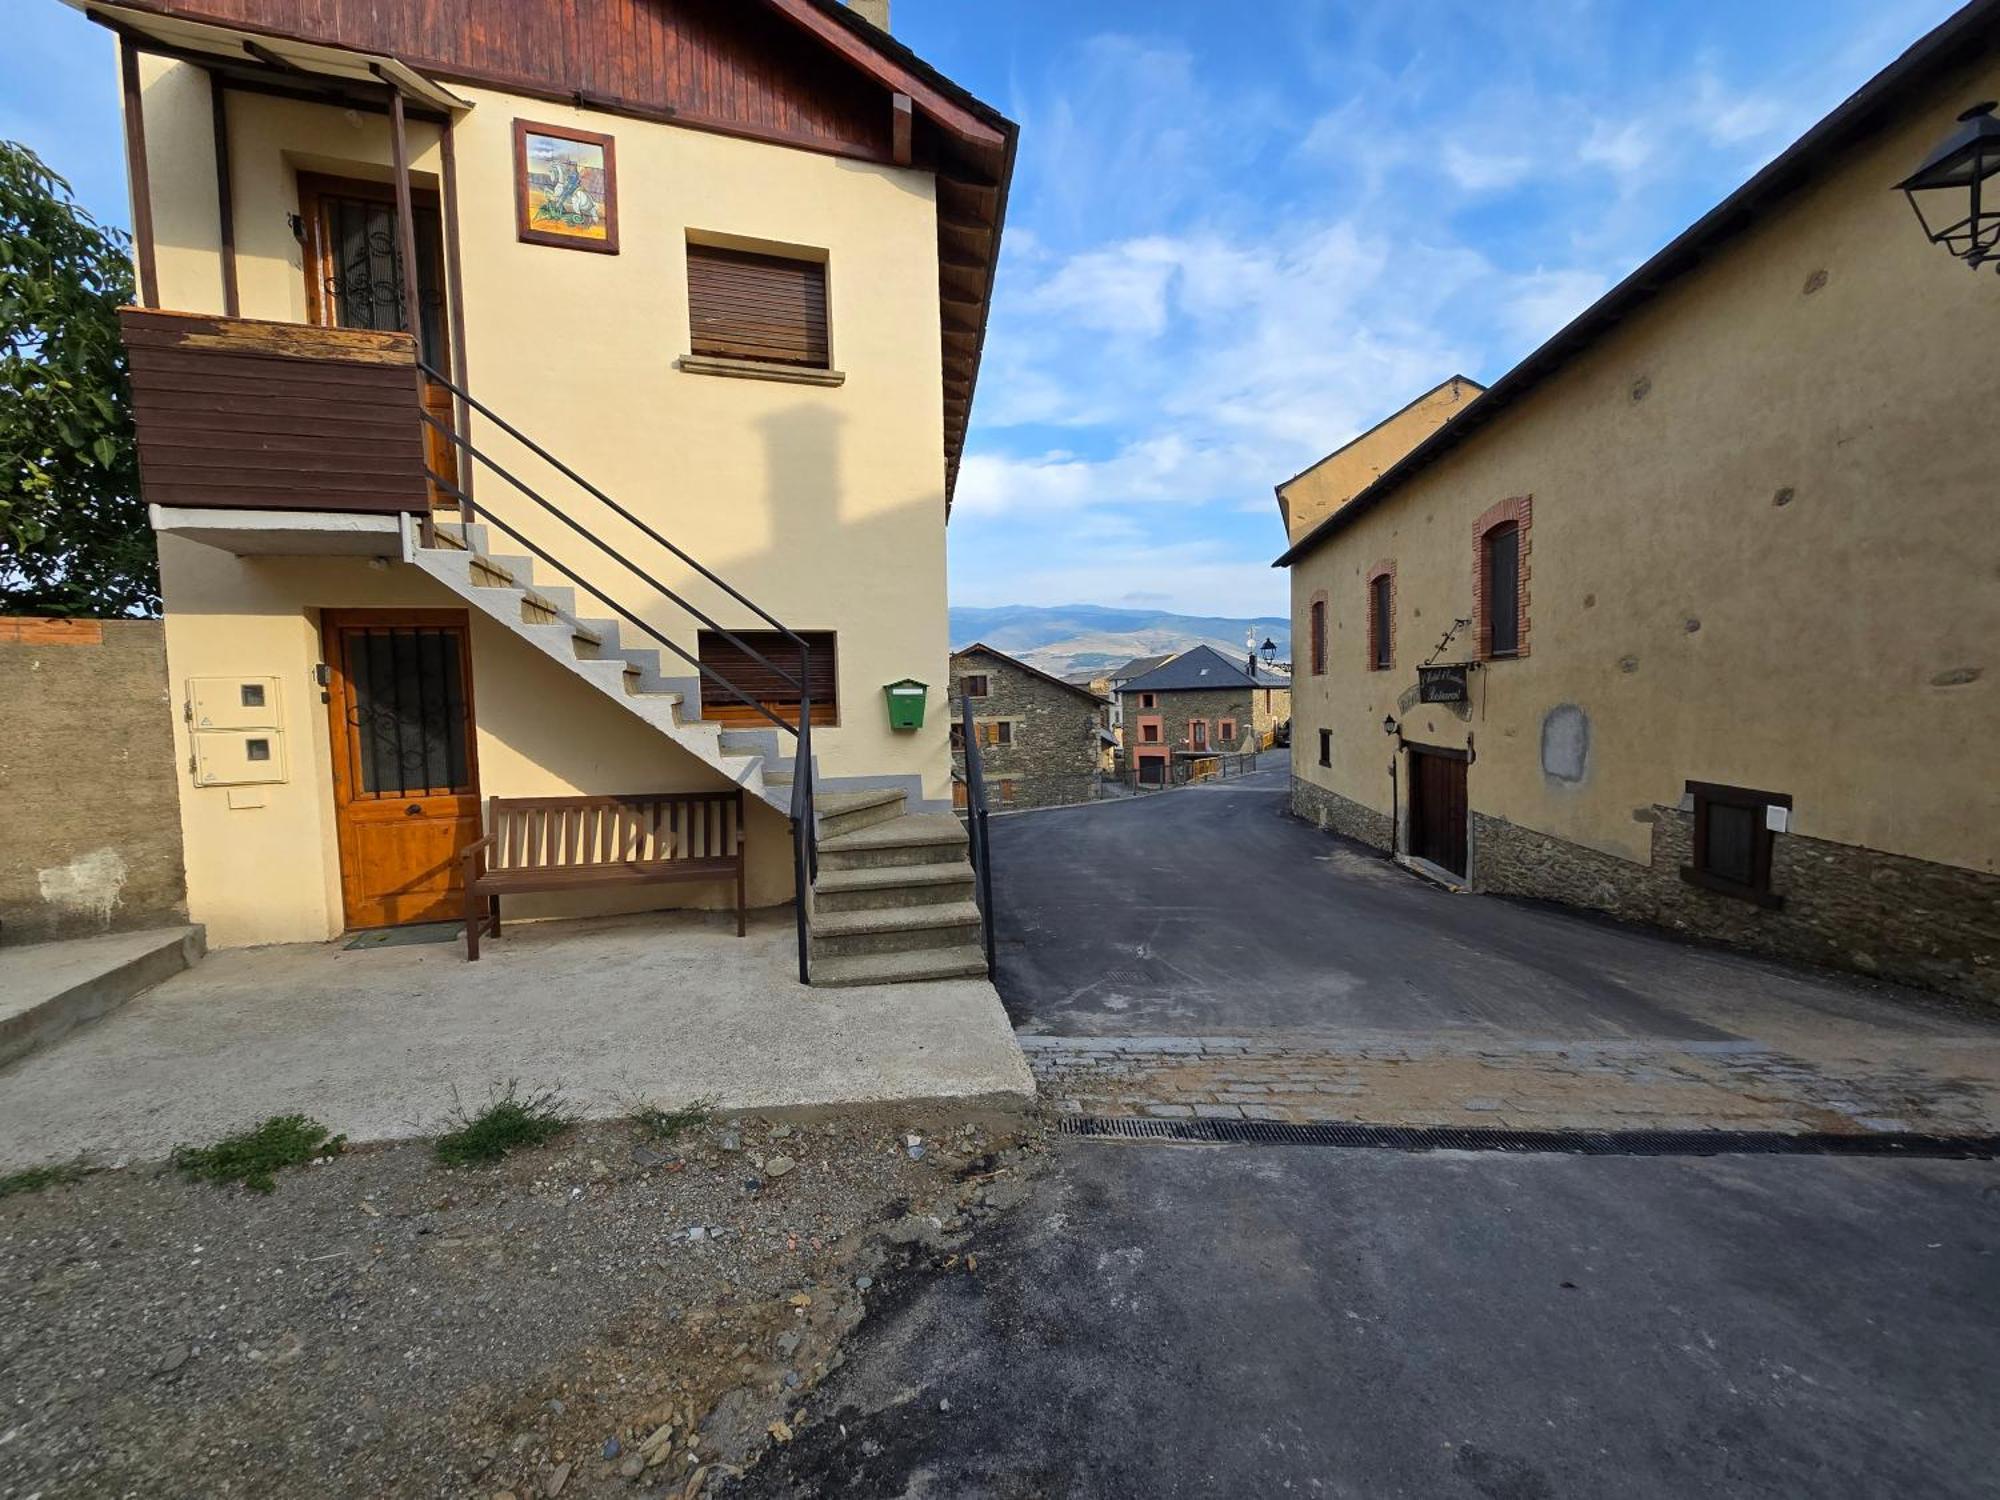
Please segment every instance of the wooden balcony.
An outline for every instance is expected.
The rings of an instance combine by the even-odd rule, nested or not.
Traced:
[[[377,514],[428,511],[432,498],[425,465],[427,447],[444,443],[420,421],[415,343],[410,335],[128,308],[120,313],[129,359],[142,496],[156,507]]]

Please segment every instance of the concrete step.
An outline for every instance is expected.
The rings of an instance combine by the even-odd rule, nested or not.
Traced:
[[[816,987],[842,987],[940,980],[963,977],[983,978],[986,972],[984,951],[976,942],[964,946],[905,952],[878,953],[814,960],[811,965],[811,983]]]
[[[0,1067],[48,1044],[122,1006],[135,995],[192,966],[204,952],[204,935],[201,926],[178,926],[0,949]]]
[[[906,795],[901,788],[857,791],[816,793],[814,801],[818,816],[821,840],[854,833],[904,816]]]
[[[819,840],[821,870],[840,870],[966,861],[967,834],[957,818],[950,813],[911,814],[855,832]]]
[[[899,908],[815,913],[811,925],[811,952],[814,959],[977,944],[980,936],[980,913],[971,900]]]
[[[884,909],[973,900],[975,875],[967,863],[932,863],[904,866],[888,866],[838,870],[822,868],[814,887],[814,912],[821,913]]]

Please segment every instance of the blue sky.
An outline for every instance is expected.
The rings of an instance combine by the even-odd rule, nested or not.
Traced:
[[[1284,613],[1284,577],[1267,566],[1284,543],[1270,487],[1453,372],[1490,382],[1955,8],[1945,0],[1205,0],[893,0],[896,31],[924,56],[1020,122],[1023,130],[997,297],[950,538],[954,604],[1090,603],[1230,614]],[[54,0],[13,0],[0,98],[0,135],[34,145],[102,218],[127,221],[110,50],[103,33]]]

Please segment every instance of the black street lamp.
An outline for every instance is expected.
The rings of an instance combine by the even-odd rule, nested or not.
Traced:
[[[1274,661],[1277,650],[1275,641],[1268,637],[1261,647],[1260,652],[1267,667],[1271,666]]]
[[[1953,255],[1975,268],[1988,261],[2000,259],[2000,191],[1987,194],[1983,183],[2000,171],[2000,120],[1995,117],[1996,101],[1983,101],[1958,115],[1959,127],[1940,143],[1914,173],[1896,186],[1905,193],[1930,242],[1944,245]]]

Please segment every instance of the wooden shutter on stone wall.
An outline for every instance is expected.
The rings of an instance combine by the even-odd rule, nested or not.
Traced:
[[[692,244],[688,246],[689,296],[693,354],[755,360],[821,369],[829,367],[826,266],[819,262]]]

